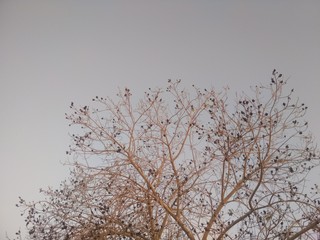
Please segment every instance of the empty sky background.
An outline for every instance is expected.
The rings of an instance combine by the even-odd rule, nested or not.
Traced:
[[[83,106],[91,102],[91,98],[97,96],[115,96],[118,88],[130,87],[137,98],[149,87],[164,86],[168,79],[182,79],[186,87],[196,84],[201,87],[215,87],[219,89],[227,85],[234,91],[248,90],[250,85],[269,83],[272,70],[275,68],[289,78],[289,88],[295,88],[295,94],[310,107],[307,117],[310,127],[319,143],[320,132],[320,1],[177,1],[100,1],[96,0],[56,1],[31,0],[27,1],[0,0],[0,184],[0,239],[4,239],[5,231],[13,237],[15,231],[24,226],[19,210],[15,206],[20,195],[29,200],[39,199],[39,187],[56,186],[67,176],[69,170],[60,163],[67,159],[65,153],[70,142],[68,124],[64,117],[71,101]]]

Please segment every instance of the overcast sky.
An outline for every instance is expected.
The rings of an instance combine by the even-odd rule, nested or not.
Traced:
[[[67,177],[68,168],[60,164],[68,158],[65,154],[70,142],[68,124],[64,117],[71,100],[81,105],[86,104],[95,96],[114,96],[118,88],[130,87],[138,99],[147,87],[164,86],[167,79],[182,79],[186,87],[195,84],[202,87],[221,87],[227,85],[233,90],[248,90],[250,85],[270,82],[271,71],[275,68],[289,78],[289,88],[295,88],[296,95],[309,106],[308,118],[312,132],[319,141],[320,133],[319,119],[320,115],[320,1],[186,1],[128,1],[76,0],[72,1],[14,0],[0,0],[0,162],[0,239],[4,239],[6,230],[12,237],[15,231],[24,226],[19,210],[15,206],[20,195],[29,200],[39,199],[39,187],[58,186],[61,180]]]

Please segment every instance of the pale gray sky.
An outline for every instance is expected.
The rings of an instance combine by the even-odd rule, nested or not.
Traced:
[[[95,96],[114,96],[118,87],[129,87],[139,97],[147,87],[163,86],[168,78],[174,79],[181,78],[187,86],[194,84],[204,87],[229,85],[234,90],[247,90],[249,86],[269,81],[272,70],[276,68],[286,76],[290,76],[290,87],[294,87],[297,96],[309,105],[308,118],[312,132],[320,139],[319,119],[320,115],[320,1],[189,1],[185,0],[167,1],[129,1],[76,0],[64,1],[20,0],[0,0],[0,102],[1,106],[0,131],[0,239],[4,239],[5,232],[12,234],[24,225],[18,209],[14,207],[20,195],[31,201],[39,198],[38,189],[51,185],[56,186],[67,176],[68,170],[60,164],[66,159],[65,153],[69,144],[68,127],[64,115],[71,101],[86,105]]]

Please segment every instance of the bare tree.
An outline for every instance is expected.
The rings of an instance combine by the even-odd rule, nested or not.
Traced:
[[[319,158],[304,118],[307,107],[292,98],[293,90],[286,93],[284,87],[287,81],[274,69],[270,85],[253,87],[251,95],[241,94],[234,103],[227,100],[227,90],[218,93],[213,90],[201,89],[194,86],[191,91],[182,90],[180,81],[169,81],[167,89],[147,90],[143,99],[134,105],[131,90],[119,91],[117,101],[107,98],[95,97],[92,106],[77,107],[71,102],[71,113],[65,115],[75,129],[68,154],[75,158],[69,163],[72,167],[70,178],[62,183],[59,189],[41,190],[46,200],[29,203],[20,198],[19,206],[24,212],[30,239],[193,239],[300,239],[312,239],[311,233],[320,229],[320,202],[318,185],[308,186],[307,176],[314,167],[319,165]]]

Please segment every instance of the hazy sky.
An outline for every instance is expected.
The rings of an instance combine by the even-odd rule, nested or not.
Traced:
[[[167,79],[182,79],[186,87],[195,84],[202,87],[215,87],[219,89],[227,84],[234,90],[248,90],[250,85],[269,82],[271,71],[276,68],[290,79],[289,86],[294,88],[297,96],[309,106],[308,118],[312,132],[320,139],[320,128],[319,124],[320,112],[320,1],[195,1],[165,1],[106,1],[99,0],[50,1],[36,0],[30,1],[0,0],[0,145],[0,239],[4,239],[6,230],[12,237],[15,231],[24,226],[19,210],[15,207],[19,194],[29,200],[36,200],[39,196],[38,191],[40,187],[57,186],[67,175],[69,169],[60,163],[67,159],[65,152],[69,146],[68,123],[63,117],[71,101],[81,104],[87,104],[95,96],[114,96],[118,87],[129,87],[137,97],[142,96],[144,89],[149,87],[164,86]]]

